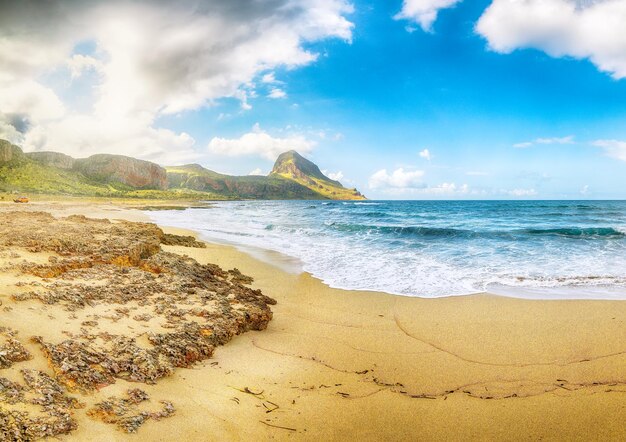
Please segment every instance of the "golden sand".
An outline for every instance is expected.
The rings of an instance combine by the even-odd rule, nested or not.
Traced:
[[[126,435],[77,411],[78,429],[66,440],[182,440],[186,441],[284,439],[309,440],[626,440],[626,301],[532,301],[484,295],[430,299],[408,298],[379,293],[331,289],[310,275],[289,273],[228,246],[209,244],[206,249],[162,246],[168,250],[229,269],[234,267],[255,278],[253,286],[279,301],[272,309],[275,315],[266,331],[244,333],[216,351],[214,357],[189,369],[181,369],[151,387],[120,381],[101,390],[88,404],[107,396],[116,395],[133,386],[139,386],[154,397],[172,400],[177,410],[173,417],[144,425],[136,435]],[[22,210],[45,209],[64,216],[80,212],[95,217],[146,220],[142,213],[111,205],[40,205]],[[61,315],[61,311],[45,310],[33,300],[26,308],[14,309],[10,320],[19,322],[20,337],[57,326],[53,320],[44,321],[45,315]],[[1,297],[6,306],[14,279],[0,273]],[[37,358],[32,362],[46,366]]]

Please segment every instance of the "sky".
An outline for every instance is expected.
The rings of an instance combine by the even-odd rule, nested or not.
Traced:
[[[205,0],[153,1],[0,0],[0,135],[30,151],[55,150],[80,158],[96,153],[122,154],[170,165],[197,163],[216,171],[233,174],[268,174],[279,153],[293,148],[316,163],[328,175],[374,199],[624,199],[626,193],[626,0]]]

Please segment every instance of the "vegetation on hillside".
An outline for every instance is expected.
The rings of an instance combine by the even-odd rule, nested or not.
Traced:
[[[196,164],[182,166],[166,167],[170,189],[193,189],[197,191],[216,193],[228,198],[247,199],[325,199],[325,197],[314,191],[291,180],[276,176],[236,176],[224,175],[204,168]]]
[[[329,178],[320,171],[319,167],[299,154],[295,151],[291,150],[280,155],[277,160],[269,177],[281,177],[292,180],[314,191],[324,198],[344,200],[359,200],[366,198],[355,188],[350,189],[344,187],[340,182]]]
[[[37,154],[24,154],[20,148],[0,139],[0,193],[31,193],[51,195],[66,195],[91,197],[204,200],[251,199],[365,199],[357,190],[344,188],[340,183],[325,176],[316,165],[292,151],[281,154],[269,176],[233,176],[217,173],[196,164],[163,168],[153,163],[117,155],[98,155],[78,160],[53,152],[41,152]]]
[[[11,193],[32,193],[52,195],[63,195],[152,199],[224,200],[226,197],[208,192],[200,192],[190,189],[161,190],[155,189],[137,189],[121,183],[105,183],[90,179],[78,172],[71,170],[65,170],[41,164],[27,158],[22,158],[0,164],[0,192]]]

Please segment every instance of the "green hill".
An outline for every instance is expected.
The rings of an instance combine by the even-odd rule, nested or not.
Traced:
[[[366,198],[354,188],[352,189],[345,188],[340,182],[330,179],[322,173],[317,165],[303,157],[295,151],[291,150],[280,155],[276,161],[269,178],[278,177],[292,180],[312,190],[323,197],[328,199],[349,200],[361,200]]]
[[[154,164],[122,156],[97,156],[77,160],[65,155],[54,152],[25,153],[18,147],[5,140],[0,140],[0,192],[27,194],[69,195],[73,196],[172,199],[226,199],[219,195],[187,189],[176,191],[166,189],[166,175],[165,170]],[[161,173],[156,168],[162,169]]]
[[[269,176],[229,176],[212,171],[197,164],[164,168],[154,163],[124,156],[100,154],[79,160],[56,152],[44,152],[24,153],[19,147],[0,139],[0,192],[38,193],[42,194],[63,195],[171,199],[217,200],[234,199],[365,199],[356,189],[346,189],[339,182],[331,180],[323,175],[317,166],[293,151],[281,154]]]
[[[168,180],[170,189],[191,189],[202,192],[214,192],[227,198],[240,199],[326,199],[321,195],[292,180],[285,179],[281,177],[251,176],[233,176],[221,174],[207,169],[197,164],[191,164],[182,166],[166,167]]]

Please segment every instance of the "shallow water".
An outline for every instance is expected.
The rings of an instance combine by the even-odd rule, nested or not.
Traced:
[[[196,230],[206,239],[240,246],[273,250],[295,258],[302,263],[302,268],[333,287],[382,291],[410,296],[435,297],[485,292],[517,297],[548,299],[626,299],[626,201],[368,201],[364,202],[260,201],[216,202],[213,208],[152,212],[148,214],[156,223]]]

